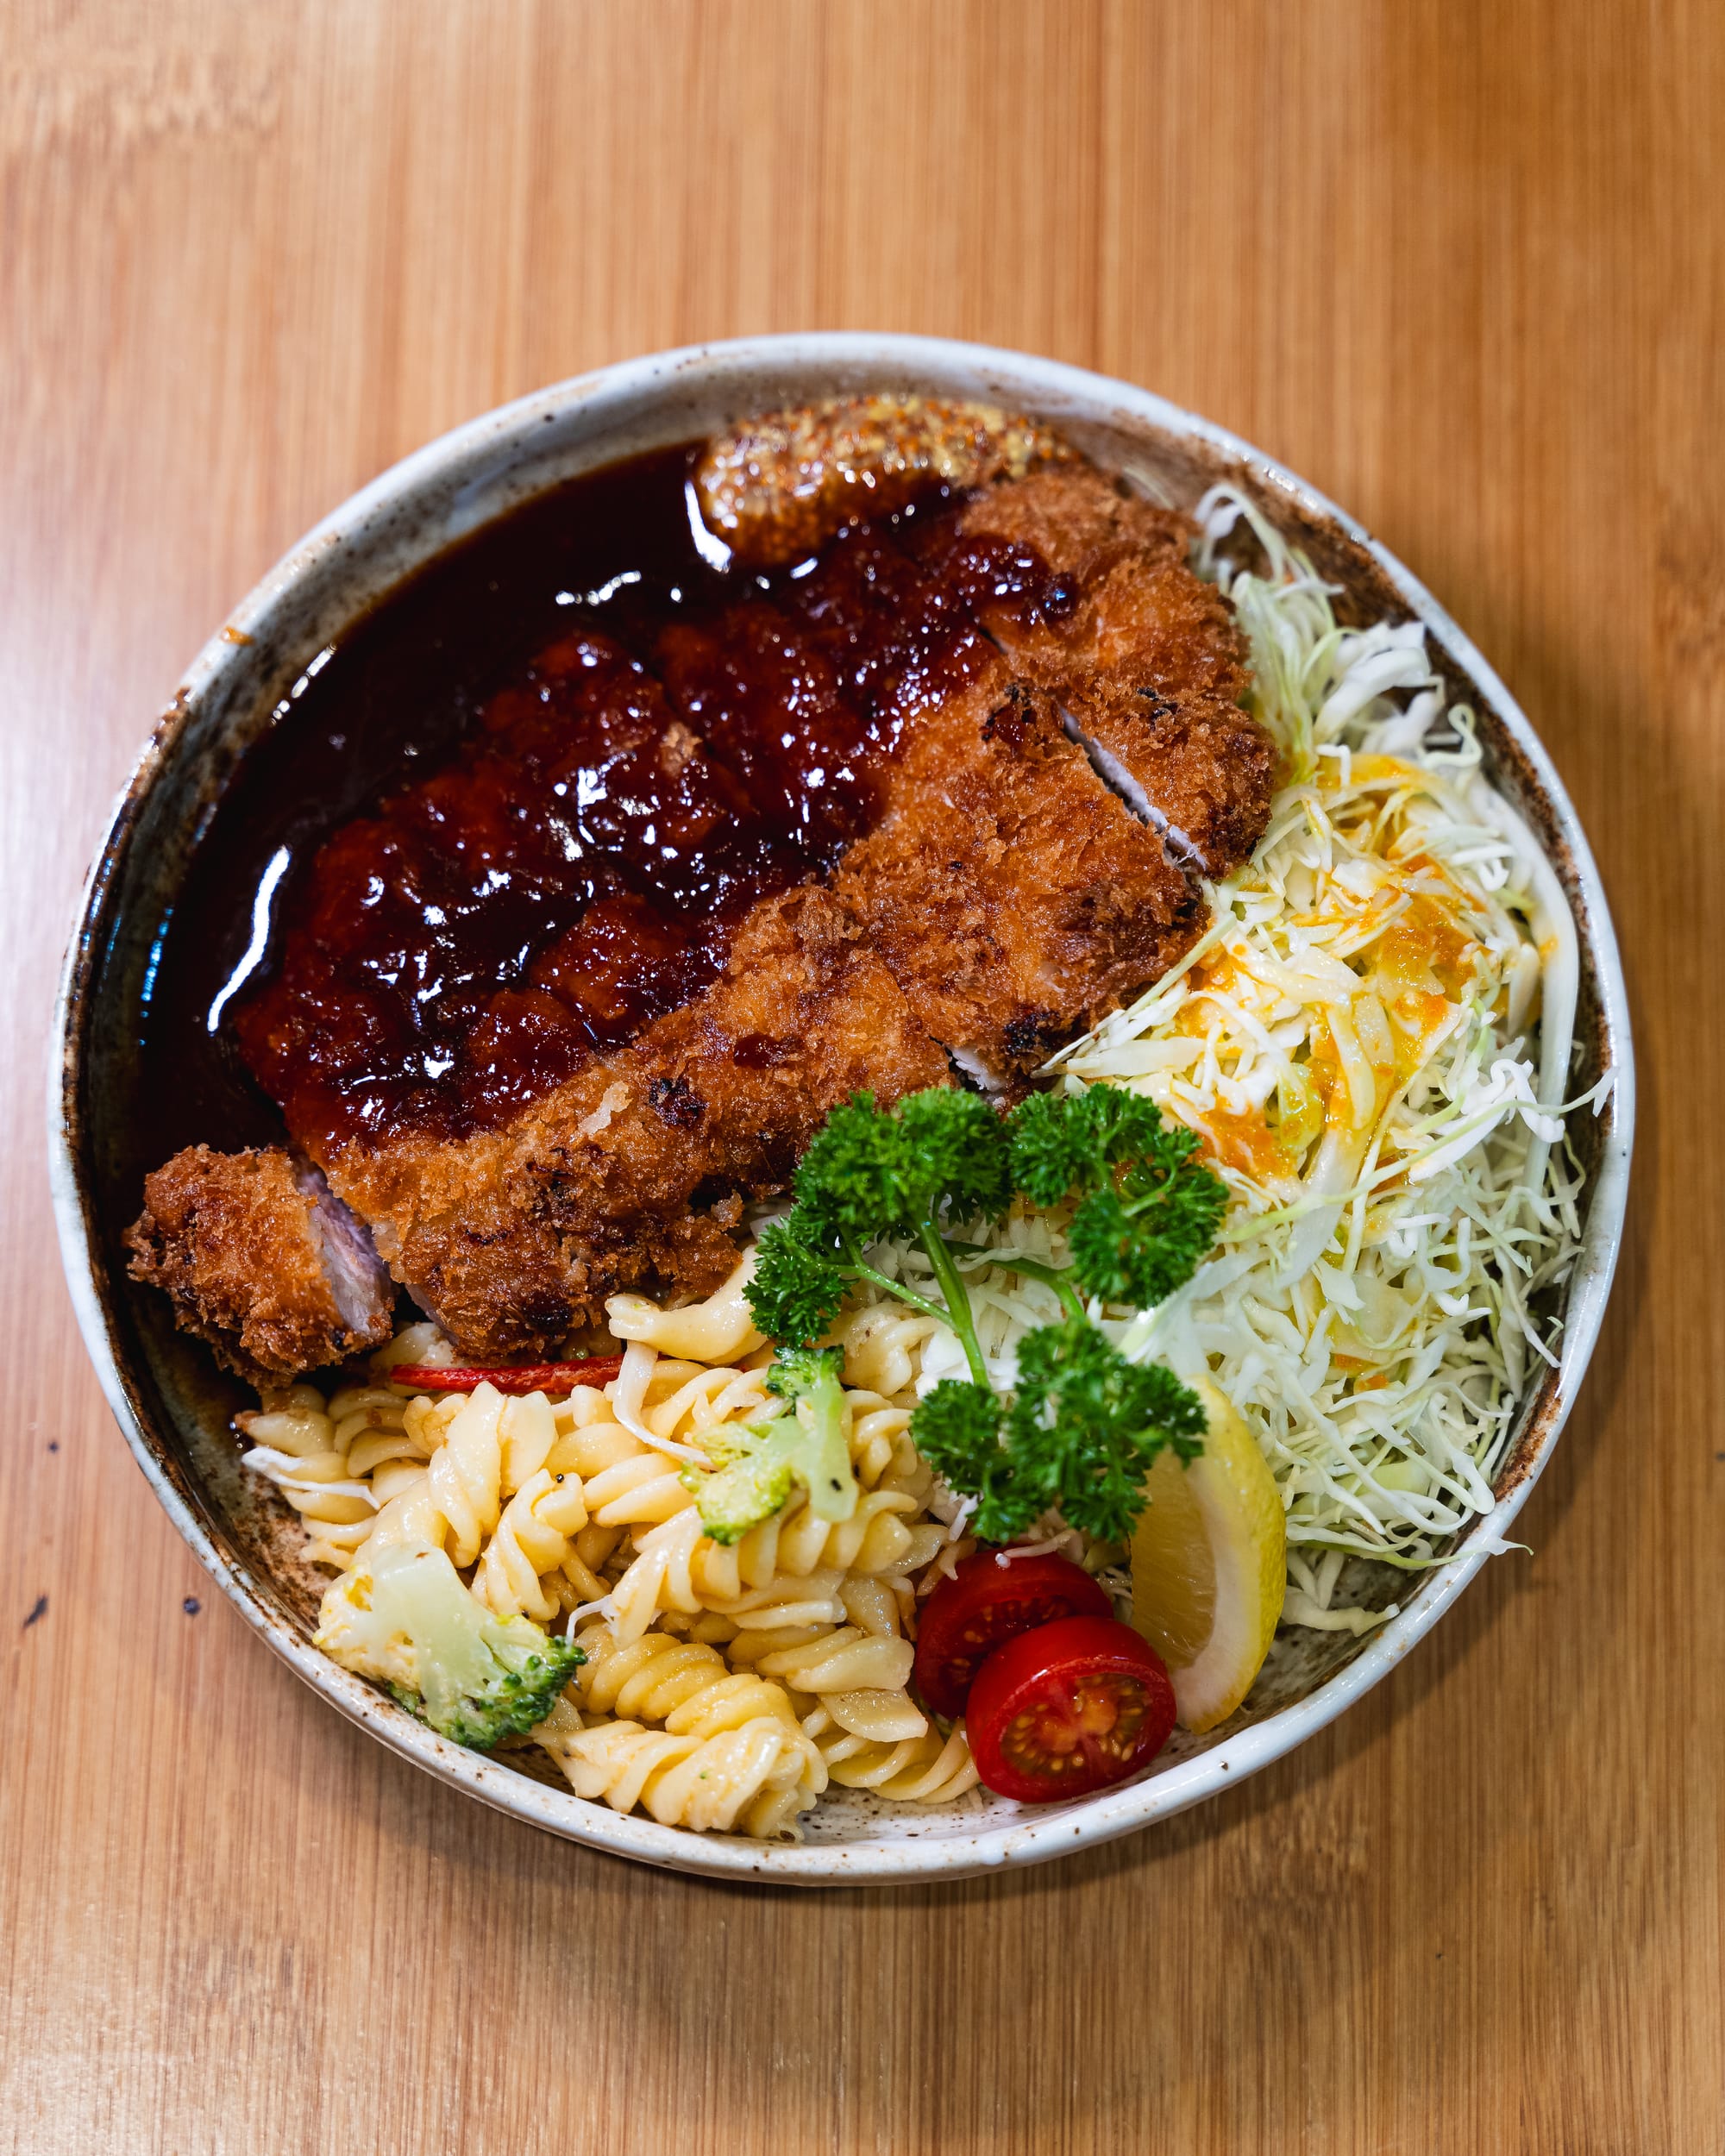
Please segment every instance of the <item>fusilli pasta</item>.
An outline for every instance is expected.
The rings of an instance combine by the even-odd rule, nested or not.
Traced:
[[[581,1482],[576,1474],[554,1475],[543,1466],[533,1472],[508,1501],[472,1581],[474,1594],[499,1615],[524,1614],[547,1623],[564,1608],[563,1598],[544,1583],[564,1567],[574,1536],[588,1523]],[[573,1583],[588,1584],[591,1576]]]
[[[894,1800],[930,1805],[949,1803],[978,1786],[979,1779],[961,1723],[944,1740],[938,1730],[929,1729],[923,1736],[897,1742],[872,1741],[837,1727],[812,1731],[832,1783],[843,1787],[862,1789]]]
[[[547,1745],[579,1796],[604,1802],[620,1813],[640,1806],[662,1824],[681,1826],[698,1832],[737,1828],[762,1839],[783,1833],[813,1799],[799,1733],[771,1718],[762,1718],[706,1739],[647,1729],[631,1721],[617,1721],[576,1732]]]
[[[637,1298],[618,1298],[613,1328],[628,1344],[621,1374],[606,1387],[576,1386],[565,1399],[506,1398],[483,1382],[469,1393],[410,1395],[390,1377],[401,1364],[448,1365],[453,1352],[431,1326],[411,1326],[372,1361],[369,1380],[324,1396],[308,1385],[242,1421],[253,1448],[247,1457],[302,1514],[310,1561],[346,1574],[370,1551],[416,1543],[442,1549],[493,1616],[568,1627],[587,1658],[534,1738],[581,1796],[698,1830],[786,1834],[831,1782],[906,1802],[941,1802],[975,1785],[962,1727],[946,1736],[910,1694],[918,1587],[955,1547],[951,1530],[927,1509],[938,1493],[907,1432],[927,1319],[889,1307],[846,1313],[832,1337],[846,1351],[845,1434],[859,1497],[848,1520],[820,1520],[799,1486],[777,1514],[725,1546],[705,1533],[686,1470],[707,1460],[724,1432],[777,1409],[764,1384],[768,1354],[743,1297],[743,1269],[705,1304],[668,1313]]]

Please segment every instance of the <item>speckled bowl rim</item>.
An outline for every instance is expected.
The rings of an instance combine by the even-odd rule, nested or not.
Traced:
[[[291,550],[229,618],[229,628],[261,635],[299,581],[331,551],[400,521],[404,506],[436,492],[447,504],[488,501],[473,521],[495,514],[498,480],[540,429],[569,418],[625,429],[630,410],[680,386],[735,385],[734,409],[758,410],[796,394],[801,377],[908,382],[935,393],[985,395],[1070,421],[1152,428],[1220,469],[1236,469],[1301,526],[1330,529],[1363,550],[1456,668],[1470,679],[1515,745],[1520,785],[1537,796],[1546,835],[1556,839],[1599,1006],[1604,1053],[1618,1075],[1568,1304],[1560,1362],[1525,1426],[1491,1530],[1500,1535],[1525,1501],[1565,1421],[1599,1334],[1622,1238],[1633,1138],[1634,1069],[1625,986],[1605,894],[1584,833],[1549,756],[1495,672],[1422,585],[1358,524],[1307,483],[1245,441],[1133,385],[1032,355],[938,339],[837,333],[738,340],[651,354],[552,386],[478,417],[405,460],[350,498]],[[1238,1730],[1211,1749],[1092,1800],[920,1838],[766,1846],[729,1837],[698,1836],[589,1803],[441,1739],[368,1685],[327,1660],[210,1534],[183,1494],[104,1301],[92,1210],[75,1148],[80,1045],[109,895],[140,808],[191,711],[237,665],[242,647],[224,630],[205,644],[123,792],[87,887],[59,993],[49,1105],[51,1181],[63,1263],[85,1344],[137,1463],[181,1535],[244,1618],[313,1689],[412,1763],[499,1810],[582,1844],[656,1865],[724,1879],[807,1885],[947,1880],[1039,1862],[1138,1830],[1233,1785],[1305,1741],[1379,1683],[1434,1626],[1484,1563],[1485,1550],[1466,1543],[1351,1660],[1298,1701]]]

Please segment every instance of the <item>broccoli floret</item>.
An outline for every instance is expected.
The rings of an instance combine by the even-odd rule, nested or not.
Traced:
[[[794,1467],[809,1490],[810,1508],[817,1517],[834,1524],[851,1518],[856,1507],[858,1490],[850,1460],[844,1420],[844,1398],[841,1378],[844,1351],[833,1349],[780,1348],[765,1380],[769,1391],[791,1404],[803,1443]]]
[[[681,1470],[681,1481],[693,1492],[703,1532],[718,1545],[731,1545],[756,1526],[773,1517],[788,1500],[795,1478],[795,1455],[801,1448],[801,1434],[794,1415],[787,1413],[758,1424],[743,1426],[722,1438],[707,1440],[712,1471],[692,1465]]]
[[[859,1498],[844,1428],[841,1349],[781,1349],[765,1379],[768,1390],[790,1404],[790,1411],[725,1436],[713,1451],[714,1470],[684,1470],[684,1482],[695,1491],[703,1530],[716,1542],[730,1545],[782,1508],[796,1480],[807,1488],[810,1509],[818,1519],[835,1523],[851,1518]]]
[[[579,1645],[552,1639],[524,1616],[499,1618],[468,1591],[445,1551],[430,1545],[405,1544],[384,1550],[336,1580],[323,1597],[316,1644],[344,1668],[388,1684],[397,1698],[447,1739],[485,1751],[507,1735],[523,1733],[543,1720],[575,1667],[586,1659]]]

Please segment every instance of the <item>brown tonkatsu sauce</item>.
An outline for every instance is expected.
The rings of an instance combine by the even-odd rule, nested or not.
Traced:
[[[162,1142],[266,1143],[279,1134],[267,1094],[303,1144],[383,1139],[407,1129],[454,1137],[496,1124],[697,993],[723,968],[733,928],[761,897],[826,874],[876,813],[876,774],[915,699],[965,686],[988,652],[972,605],[1059,618],[1070,595],[1029,548],[957,535],[943,492],[840,536],[811,560],[762,576],[717,567],[697,542],[688,478],[694,444],[616,465],[564,486],[477,532],[386,598],[302,679],[224,793],[159,946],[143,1011],[145,1084]]]

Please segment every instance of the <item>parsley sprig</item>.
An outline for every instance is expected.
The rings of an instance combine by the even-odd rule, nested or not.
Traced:
[[[1155,1306],[1186,1282],[1214,1243],[1227,1205],[1226,1188],[1198,1156],[1198,1138],[1184,1126],[1164,1125],[1156,1103],[1146,1098],[1099,1084],[1077,1095],[1032,1094],[1011,1118],[1011,1170],[1015,1186],[1037,1204],[1051,1206],[1076,1189],[1082,1194],[1069,1230],[1076,1275],[1090,1295],[1143,1308]]]
[[[1206,1420],[1201,1401],[1164,1366],[1129,1363],[1089,1318],[1084,1298],[1150,1307],[1186,1282],[1213,1243],[1226,1203],[1225,1188],[1198,1157],[1192,1133],[1164,1125],[1153,1101],[1101,1086],[1075,1094],[1034,1094],[1003,1120],[980,1097],[951,1088],[913,1094],[884,1111],[865,1093],[833,1112],[799,1163],[792,1214],[764,1232],[747,1295],[762,1331],[800,1347],[830,1328],[852,1285],[861,1281],[950,1326],[963,1347],[971,1382],[944,1380],[917,1407],[911,1432],[924,1457],[957,1490],[977,1499],[973,1529],[985,1541],[1008,1541],[1050,1509],[1099,1539],[1125,1540],[1141,1507],[1144,1476],[1163,1449],[1193,1457]],[[1065,1313],[1060,1322],[1032,1330],[1019,1344],[1016,1387],[1003,1399],[989,1383],[963,1272],[980,1261],[1051,1286]],[[1066,1269],[962,1239],[953,1229],[1002,1218],[1016,1191],[1046,1207],[1077,1194]],[[942,1302],[924,1296],[869,1263],[870,1246],[889,1238],[913,1242],[926,1254]]]
[[[852,1282],[863,1279],[932,1316],[953,1319],[975,1382],[986,1386],[986,1371],[954,1256],[942,1232],[943,1219],[996,1220],[1005,1213],[1013,1194],[1009,1150],[1000,1119],[981,1097],[955,1089],[932,1089],[908,1094],[890,1110],[880,1110],[871,1093],[861,1092],[830,1115],[795,1170],[794,1213],[762,1234],[748,1295],[757,1325],[772,1338],[804,1345],[832,1323]],[[946,1302],[944,1308],[893,1281],[866,1261],[868,1246],[889,1238],[915,1241],[925,1250]]]

